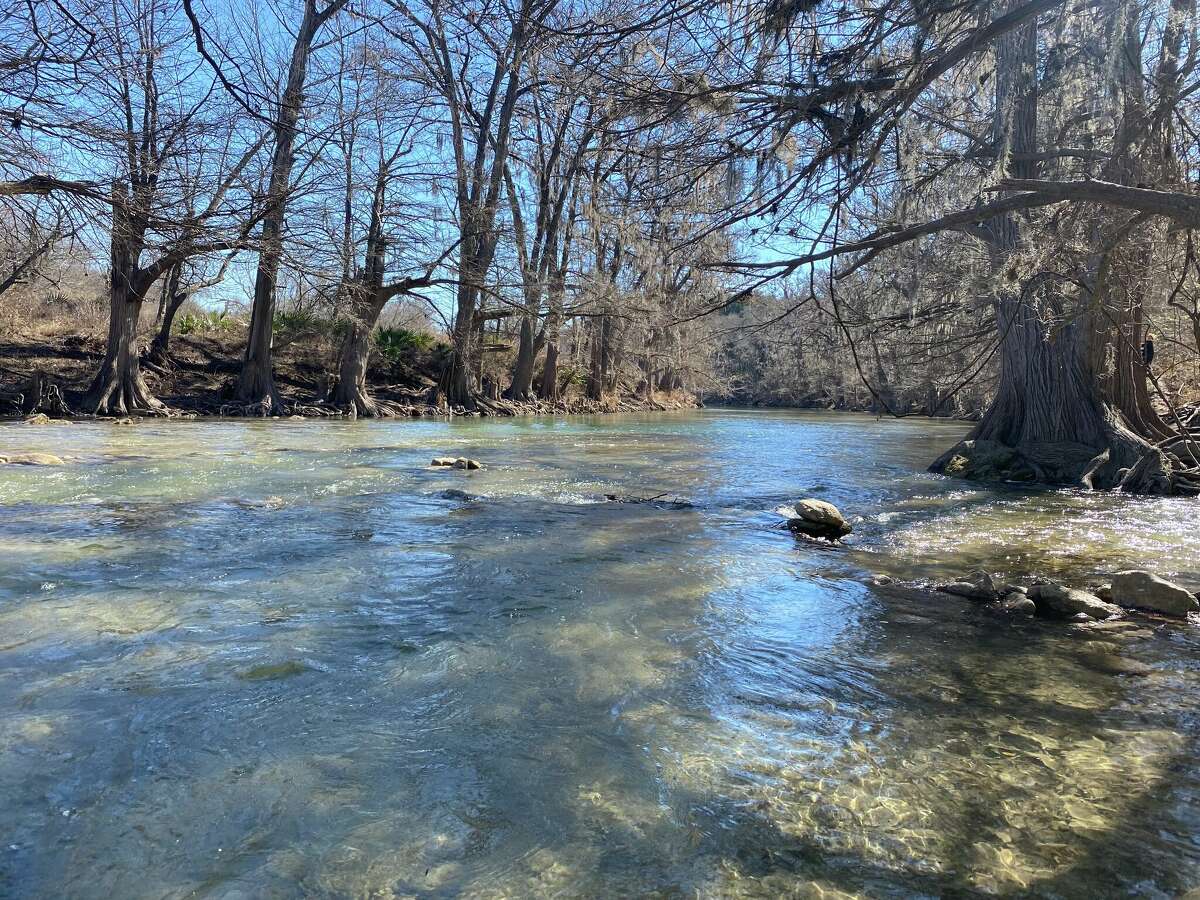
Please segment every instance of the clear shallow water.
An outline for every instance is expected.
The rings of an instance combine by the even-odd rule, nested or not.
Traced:
[[[1133,562],[1193,584],[1200,580],[1195,502],[990,490],[924,474],[923,466],[963,432],[961,426],[836,415],[715,411],[554,421],[178,423],[0,428],[0,450],[48,450],[70,458],[63,469],[0,469],[0,897],[871,896],[1175,896],[1200,884],[1199,643],[1195,627],[1146,621],[1131,633],[1097,633],[997,618],[953,598],[919,598],[867,586],[869,573],[930,580],[985,566],[997,572],[1055,574],[1081,584]],[[820,551],[772,528],[772,508],[806,495],[824,496],[858,519],[851,551]],[[1099,647],[1154,666],[1146,678],[1115,677],[1087,665]],[[690,498],[692,510],[596,502],[606,493]],[[488,467],[473,474],[426,469],[431,455],[473,455]],[[442,499],[449,487],[483,496],[479,503]]]

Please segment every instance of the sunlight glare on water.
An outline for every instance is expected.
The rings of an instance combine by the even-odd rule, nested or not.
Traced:
[[[0,897],[504,897],[638,895],[824,897],[1004,894],[1173,898],[1200,883],[1196,629],[1151,619],[1105,633],[998,617],[953,598],[870,588],[873,572],[924,583],[985,568],[1014,577],[1046,574],[1084,585],[1134,564],[1195,586],[1200,580],[1200,543],[1192,501],[984,487],[932,476],[923,467],[965,431],[963,425],[810,413],[710,411],[649,416],[438,422],[183,422],[0,427],[0,450],[45,450],[67,458],[63,468],[0,467]],[[820,550],[777,529],[773,509],[807,495],[831,500],[856,522],[847,551]],[[1087,660],[1117,650],[1154,668],[1141,679],[1099,671]],[[428,468],[432,455],[474,456],[486,467],[469,473]],[[604,494],[690,500],[694,507],[604,502]]]

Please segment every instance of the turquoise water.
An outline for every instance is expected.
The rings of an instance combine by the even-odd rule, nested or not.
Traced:
[[[1197,686],[1200,643],[1193,625],[1144,620],[1120,633],[1010,620],[956,599],[870,587],[872,573],[925,582],[985,567],[1004,575],[1051,574],[1083,585],[1132,563],[1196,586],[1200,561],[1194,501],[986,489],[924,473],[924,466],[965,431],[960,425],[829,414],[708,411],[649,416],[438,422],[181,422],[0,427],[0,450],[45,450],[66,458],[63,468],[0,467],[0,897],[128,897],[941,896],[1172,897],[1200,884]],[[824,550],[777,529],[773,509],[805,495],[831,500],[856,522],[847,550]],[[1099,648],[1149,663],[1148,677],[1113,676],[1088,664]],[[471,455],[486,467],[468,474],[427,468],[432,455]],[[692,508],[602,501],[608,494],[690,500]]]

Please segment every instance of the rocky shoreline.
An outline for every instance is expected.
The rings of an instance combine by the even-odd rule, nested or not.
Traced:
[[[1190,590],[1143,570],[1128,570],[1115,573],[1110,583],[1089,591],[1039,579],[1028,586],[1000,581],[988,572],[978,572],[966,579],[936,586],[938,591],[976,601],[1007,611],[1060,620],[1086,621],[1119,618],[1131,610],[1147,612],[1178,618],[1186,618],[1189,613],[1200,611],[1200,601]]]
[[[1153,666],[1130,656],[1120,639],[1151,638],[1174,626],[1194,624],[1193,614],[1200,610],[1200,597],[1183,587],[1140,569],[1114,573],[1111,582],[1089,591],[1039,579],[1025,585],[1002,581],[989,573],[978,572],[965,579],[935,586],[899,583],[887,576],[875,576],[867,580],[883,596],[926,605],[936,602],[939,596],[961,599],[1015,627],[1021,624],[1053,628],[1065,626],[1085,639],[1080,648],[1080,662],[1097,673],[1119,676],[1149,676],[1157,671]]]
[[[1007,580],[988,571],[977,571],[968,576],[940,584],[901,583],[886,575],[874,575],[867,580],[875,589],[925,603],[934,602],[940,596],[956,597],[977,604],[983,610],[1017,619],[1071,624],[1090,630],[1130,632],[1144,631],[1129,615],[1148,621],[1185,623],[1200,610],[1200,594],[1146,570],[1133,569],[1114,572],[1108,582],[1089,589],[1070,586],[1046,579]],[[837,508],[825,501],[807,498],[775,511],[786,518],[782,525],[798,537],[824,544],[837,544],[854,529]],[[1112,674],[1148,674],[1151,670],[1140,662],[1115,655],[1105,650],[1096,650],[1093,668]]]

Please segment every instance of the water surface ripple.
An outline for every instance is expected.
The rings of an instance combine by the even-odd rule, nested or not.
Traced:
[[[1197,770],[1199,642],[1195,627],[1150,621],[1120,635],[999,619],[953,598],[920,599],[868,586],[869,573],[927,581],[980,568],[1092,582],[1130,563],[1200,584],[1195,502],[981,487],[925,474],[924,465],[963,433],[962,425],[823,414],[708,411],[650,416],[443,422],[148,422],[136,427],[0,425],[0,450],[49,450],[69,459],[64,468],[0,468],[0,896],[16,898],[714,896],[916,896],[1175,897],[1200,884],[1200,774]],[[856,518],[851,550],[819,551],[774,528],[772,509],[802,496],[823,496]],[[1152,665],[1149,677],[1112,676],[1087,664],[1097,651],[1116,651]],[[472,455],[487,467],[471,474],[427,468],[431,455]],[[608,494],[690,499],[693,508],[602,502]],[[442,495],[452,488],[480,497],[473,502]]]

